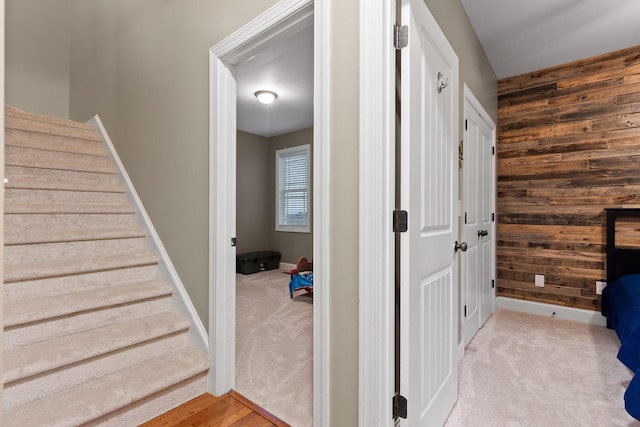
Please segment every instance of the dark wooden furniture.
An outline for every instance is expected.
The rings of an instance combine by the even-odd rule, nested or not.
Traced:
[[[640,236],[639,234],[637,248],[620,246],[616,240],[616,226],[619,220],[634,218],[640,219],[640,209],[632,208],[605,208],[607,219],[607,283],[609,284],[621,277],[630,274],[640,274]]]

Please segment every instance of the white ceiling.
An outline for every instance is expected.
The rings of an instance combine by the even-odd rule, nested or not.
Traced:
[[[633,46],[640,44],[640,0],[460,0],[463,5],[496,74],[498,79],[521,74]]]
[[[526,73],[640,44],[640,0],[461,0],[498,79]],[[270,137],[313,126],[313,26],[309,26],[285,40],[272,44],[236,67],[238,102],[238,128],[249,133]],[[273,90],[279,97],[273,104],[266,106],[257,102],[254,93],[259,90]]]
[[[313,123],[313,25],[293,35],[287,39],[270,45],[236,67],[237,95],[237,126],[239,130],[266,137],[270,137],[311,127]],[[258,102],[254,94],[260,90],[269,90],[278,94],[278,98],[271,105],[264,105]]]

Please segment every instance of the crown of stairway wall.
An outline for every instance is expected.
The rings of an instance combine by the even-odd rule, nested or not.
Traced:
[[[4,421],[6,425],[27,426],[45,425],[68,426],[89,423],[93,425],[137,425],[207,391],[208,359],[190,345],[187,337],[188,321],[179,314],[171,300],[172,287],[161,278],[158,269],[159,258],[150,252],[145,240],[148,231],[136,220],[136,211],[117,175],[117,168],[100,135],[91,125],[31,114],[7,106],[6,113],[5,259],[4,296]]]

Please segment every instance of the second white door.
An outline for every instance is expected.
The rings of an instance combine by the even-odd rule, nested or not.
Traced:
[[[464,118],[463,166],[463,195],[462,239],[467,243],[467,250],[462,256],[462,281],[463,285],[462,314],[464,345],[468,345],[475,334],[492,313],[494,295],[493,284],[494,196],[493,169],[493,124],[484,111],[478,111],[480,107],[473,104],[465,95]]]

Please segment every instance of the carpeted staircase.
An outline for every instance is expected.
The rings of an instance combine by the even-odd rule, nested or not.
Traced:
[[[75,425],[85,424],[136,425],[207,391],[208,360],[205,354],[191,346],[188,336],[189,321],[178,313],[172,300],[173,287],[159,273],[159,257],[150,251],[145,240],[148,233],[139,223],[135,208],[117,174],[117,166],[99,133],[90,125],[30,114],[6,106],[5,233],[4,282],[4,421],[6,426]]]

